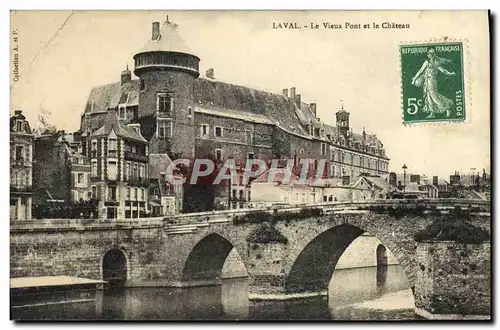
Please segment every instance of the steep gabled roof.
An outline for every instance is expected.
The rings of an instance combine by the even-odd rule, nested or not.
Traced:
[[[195,56],[192,51],[185,42],[179,34],[177,30],[177,25],[166,21],[160,29],[159,38],[156,40],[149,40],[137,54],[149,52],[156,52],[160,51],[165,52],[174,52],[187,54]]]
[[[108,136],[112,130],[118,136],[128,139],[137,141],[147,143],[147,140],[134,129],[123,124],[119,121],[115,110],[108,110],[104,123],[100,128],[91,134],[92,137],[104,136]]]
[[[124,104],[127,102],[128,106],[138,106],[139,84],[139,80],[131,80],[122,84],[120,81],[104,85],[93,87],[90,92],[85,109],[85,113],[106,111],[111,108],[115,108],[120,104]]]

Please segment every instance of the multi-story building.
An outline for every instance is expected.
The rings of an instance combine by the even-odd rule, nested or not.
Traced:
[[[366,133],[354,133],[349,125],[350,115],[346,110],[342,109],[336,113],[336,126],[325,125],[316,115],[317,108],[316,103],[304,103],[294,87],[281,93],[274,93],[218,81],[212,68],[206,71],[206,77],[199,77],[199,59],[179,35],[176,25],[167,21],[161,28],[158,22],[153,22],[151,39],[134,56],[135,63],[134,74],[140,79],[133,79],[128,68],[122,72],[119,82],[96,87],[91,90],[86,107],[81,119],[81,131],[88,136],[103,124],[109,111],[117,111],[120,123],[140,123],[141,134],[149,144],[150,152],[156,154],[168,154],[173,158],[183,157],[188,159],[210,157],[221,162],[230,158],[241,164],[245,164],[247,159],[257,158],[267,161],[273,158],[289,158],[298,161],[302,158],[313,158],[312,169],[318,166],[318,159],[327,160],[325,175],[336,177],[347,176],[355,177],[363,174],[378,175],[387,178],[389,161],[382,143],[375,135]],[[238,182],[232,182],[235,188],[219,189],[218,193],[231,204],[232,192],[237,190],[237,205],[245,205],[250,187],[241,187]],[[83,138],[83,144],[88,143],[88,139]]]
[[[90,161],[91,169],[91,196],[99,201],[98,208],[100,218],[137,218],[145,215],[149,212],[147,204],[148,198],[148,144],[140,132],[140,126],[136,124],[126,125],[118,120],[118,114],[111,109],[106,115],[103,125],[88,136],[85,136],[87,142],[85,152]]]
[[[168,175],[172,175],[172,180],[167,179],[168,167],[170,166],[172,161],[167,154],[150,154],[149,157],[149,198],[149,203],[151,210],[151,214],[154,216],[159,216],[175,214],[182,212],[183,206],[183,185],[173,183],[182,181],[185,176],[177,171],[173,171]]]
[[[78,149],[72,140],[67,141],[67,135],[62,131],[59,132],[42,134],[35,138],[35,147],[33,173],[34,201],[35,209],[37,216],[48,216],[48,208],[55,207],[67,207],[91,200],[90,187],[90,165],[87,158],[77,151]]]
[[[27,220],[31,219],[32,205],[32,196],[33,192],[32,187],[33,144],[34,136],[29,124],[21,110],[16,110],[14,114],[10,119],[10,211],[10,220]]]

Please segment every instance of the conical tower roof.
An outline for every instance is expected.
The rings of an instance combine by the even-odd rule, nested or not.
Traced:
[[[177,24],[167,21],[160,28],[158,22],[153,23],[153,30],[152,37],[142,48],[137,54],[145,53],[150,52],[173,52],[187,54],[195,56],[192,51],[187,45],[178,32],[177,28]],[[158,29],[158,31],[155,31],[156,28]],[[157,27],[154,24],[158,24]]]

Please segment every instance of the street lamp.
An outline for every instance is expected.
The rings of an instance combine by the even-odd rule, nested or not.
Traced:
[[[404,172],[404,180],[403,193],[405,193],[406,183],[406,172],[407,166],[404,164],[402,167],[402,168]]]

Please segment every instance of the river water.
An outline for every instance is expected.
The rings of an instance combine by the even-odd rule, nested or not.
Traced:
[[[415,319],[413,296],[400,265],[393,265],[382,268],[372,267],[349,269],[340,269],[335,271],[329,286],[329,293],[328,297],[281,301],[252,302],[248,300],[248,282],[246,278],[223,280],[222,286],[187,288],[132,288],[104,291],[101,311],[95,313],[66,307],[52,312],[40,309],[20,318],[65,319],[145,320],[390,320]]]

